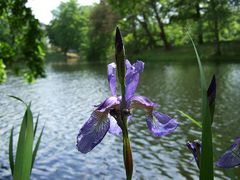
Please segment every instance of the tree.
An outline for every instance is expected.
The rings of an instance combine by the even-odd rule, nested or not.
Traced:
[[[47,28],[48,36],[50,40],[50,44],[51,43],[57,47],[61,48],[62,52],[66,55],[66,53],[70,50],[74,50],[78,52],[81,46],[84,42],[84,36],[86,36],[86,32],[84,29],[87,25],[87,21],[84,14],[86,12],[78,5],[77,0],[69,0],[71,1],[64,3],[63,1],[57,9],[53,11],[54,18],[50,23],[50,24]]]
[[[186,23],[186,22],[190,20],[194,21],[197,27],[196,30],[197,40],[199,44],[203,44],[204,40],[203,39],[203,21],[204,21],[203,17],[206,10],[206,6],[204,2],[206,0],[177,0],[173,3],[177,13],[173,19],[178,22],[184,22],[185,25]]]
[[[157,41],[160,40],[162,41],[162,44],[165,49],[168,50],[170,49],[170,44],[168,40],[167,34],[165,30],[165,25],[167,24],[167,20],[173,15],[171,15],[174,10],[169,2],[164,0],[143,0],[139,2],[134,1],[118,0],[109,0],[109,2],[114,9],[114,10],[119,12],[121,15],[123,19],[123,21],[129,18],[130,17],[135,17],[137,21],[145,32],[146,35],[145,38],[148,38],[148,42],[147,46],[151,48],[157,46]],[[157,39],[154,37],[157,32]],[[138,26],[137,23],[136,26]]]
[[[25,6],[27,0],[7,0],[0,3],[0,25],[1,29],[0,40],[0,57],[3,61],[2,64],[5,64],[7,68],[11,67],[16,68],[23,65],[27,67],[23,72],[25,77],[28,81],[32,81],[36,78],[45,76],[44,65],[44,57],[43,32],[39,22],[32,13],[31,9]]]
[[[88,56],[87,56],[90,61],[92,61],[96,59],[99,60],[106,60],[110,47],[112,47],[112,39],[113,32],[116,26],[117,19],[117,15],[112,11],[111,6],[109,6],[107,2],[101,0],[100,4],[96,5],[92,11],[89,20],[90,18],[90,27],[88,36],[89,38],[89,43]]]

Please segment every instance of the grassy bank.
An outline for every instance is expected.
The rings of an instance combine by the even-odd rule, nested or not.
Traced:
[[[142,51],[137,54],[133,55],[131,55],[130,59],[141,59],[145,61],[190,61],[194,59],[195,57],[194,50],[192,46],[190,45],[184,45],[186,46],[174,47],[169,51],[165,51],[163,48],[151,49]],[[214,46],[214,44],[206,44],[198,46],[197,47],[200,54],[202,60],[208,60],[213,61],[215,60],[223,62],[240,62],[240,42],[222,42],[221,45],[222,56],[215,55]]]

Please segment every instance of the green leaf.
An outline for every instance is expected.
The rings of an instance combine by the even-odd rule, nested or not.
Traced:
[[[35,135],[37,130],[39,117],[41,115],[38,114],[37,118],[34,129],[34,137],[35,139]]]
[[[197,58],[200,74],[200,79],[202,94],[202,148],[200,166],[200,180],[212,180],[213,178],[213,155],[212,136],[212,128],[211,130],[212,121],[208,100],[206,83],[204,71],[195,45],[189,33],[188,34],[188,35],[193,45],[195,53]]]
[[[196,125],[202,129],[202,125],[201,122],[200,122],[197,120],[196,120],[189,115],[180,110],[176,110],[179,112],[184,116],[190,120]]]
[[[42,135],[43,133],[44,127],[43,127],[39,136],[36,144],[33,152],[32,163],[32,165],[31,170],[33,167],[34,163],[37,153],[41,140]]]
[[[33,138],[33,120],[32,113],[30,107],[30,105],[28,105],[22,122],[20,131],[18,141],[16,156],[16,163],[15,163],[13,179],[16,180],[25,180],[30,179],[30,176],[32,164],[32,158]]]
[[[13,149],[13,133],[14,127],[12,127],[10,136],[9,147],[9,165],[10,163],[11,173],[13,177],[14,169],[14,164]]]
[[[8,96],[21,102],[25,105],[27,106],[27,104],[20,98],[12,95],[8,95]]]

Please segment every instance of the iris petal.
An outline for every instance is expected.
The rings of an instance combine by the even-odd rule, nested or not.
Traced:
[[[112,96],[116,96],[116,65],[115,63],[112,63],[108,64],[108,81],[110,89]]]
[[[154,136],[161,137],[167,135],[171,133],[175,130],[178,125],[177,121],[174,119],[165,114],[159,113],[161,112],[154,111],[151,113],[149,113],[147,120],[147,126],[150,131]]]
[[[138,61],[131,66],[130,65],[129,61],[126,60],[126,91],[126,95],[125,97],[127,102],[132,96],[133,96],[135,92],[138,85],[140,74],[141,73],[143,72],[144,67],[144,63],[142,61]]]
[[[119,136],[122,135],[122,131],[118,124],[117,125],[117,121],[111,116],[109,116],[110,123],[110,127],[108,132],[111,134]],[[127,119],[127,122],[130,123],[131,123],[132,119],[132,117],[130,114]]]
[[[153,108],[158,106],[158,105],[154,103],[146,97],[142,96],[133,96],[130,101],[129,103],[131,104],[129,105],[131,109],[134,108],[143,108],[147,110],[152,110]]]
[[[76,144],[78,151],[79,151],[83,153],[87,153],[93,149],[97,144],[99,144],[106,134],[110,126],[110,122],[107,116],[107,113],[103,113],[98,111],[94,111],[91,115],[87,122],[82,126],[84,127],[81,128],[77,137],[77,146]]]
[[[122,134],[122,130],[121,129],[118,125],[116,120],[111,116],[109,116],[110,123],[110,127],[108,132],[114,135],[118,135],[118,136]]]
[[[111,108],[115,108],[117,109],[120,104],[120,102],[118,98],[119,97],[114,96],[110,96],[112,97],[109,97],[103,102],[99,105],[97,106],[97,110],[101,112],[106,112],[108,113]]]
[[[231,145],[231,147],[220,157],[216,163],[216,167],[217,166],[221,168],[231,168],[236,166],[240,166],[240,138],[237,138],[235,141],[235,143]]]
[[[104,102],[97,106],[97,109],[93,112],[88,120],[83,126],[80,130],[78,135],[77,138],[77,147],[80,152],[85,153],[89,152],[90,151],[99,143],[100,143],[103,138],[109,129],[110,127],[110,120],[108,116],[109,111],[113,108],[117,108],[118,107],[120,103],[117,97],[113,96],[107,98]]]

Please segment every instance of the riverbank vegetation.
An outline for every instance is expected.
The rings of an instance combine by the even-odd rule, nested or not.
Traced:
[[[79,37],[82,41],[79,44],[79,48],[69,47],[67,51],[74,50],[90,61],[94,61],[105,60],[112,56],[111,41],[112,33],[117,24],[121,26],[123,30],[124,38],[126,45],[127,53],[131,55],[138,54],[150,54],[157,57],[159,52],[170,56],[177,56],[172,52],[185,51],[192,57],[193,53],[188,51],[188,46],[189,42],[186,38],[186,31],[190,31],[194,39],[201,47],[209,52],[205,57],[214,57],[215,60],[219,56],[228,57],[234,55],[234,59],[236,54],[235,49],[239,46],[240,33],[239,18],[239,7],[237,2],[224,0],[220,2],[216,0],[203,1],[199,0],[190,1],[186,0],[167,1],[161,0],[145,0],[137,3],[133,2],[113,0],[102,1],[92,7],[86,6],[79,7],[76,1],[72,0],[59,6],[58,10],[60,15],[62,12],[62,19],[58,18],[53,19],[48,26],[50,30],[49,33],[50,42],[54,45],[60,47],[63,53],[66,49],[55,43],[56,38],[50,34],[59,35],[54,29],[56,22],[60,23],[67,22],[67,17],[64,21],[64,11],[71,11],[70,7],[75,6],[79,11],[77,14],[85,17],[86,27],[81,27],[85,31],[79,31]],[[71,36],[76,38],[73,33],[69,33],[69,35],[61,36],[59,41],[67,42]],[[72,24],[78,24],[72,18]],[[177,57],[183,55],[178,53]],[[66,9],[62,10],[63,5]],[[236,48],[227,48],[232,46]],[[73,30],[78,29],[76,26]],[[65,27],[64,31],[69,27]]]
[[[109,61],[114,58],[112,43],[114,29],[118,25],[121,27],[124,38],[127,56],[156,61],[163,60],[191,60],[194,54],[190,47],[188,38],[186,38],[186,31],[190,32],[200,51],[204,51],[202,59],[211,60],[231,61],[240,59],[240,54],[238,50],[240,46],[240,19],[239,2],[235,0],[177,0],[173,1],[159,0],[144,0],[140,2],[121,0],[101,0],[99,4],[95,4],[90,6],[80,6],[77,0],[70,0],[66,2],[61,2],[58,8],[53,11],[53,19],[48,25],[42,24],[33,16],[31,9],[26,7],[26,1],[21,0],[15,1],[10,0],[0,4],[0,12],[1,29],[0,40],[0,57],[1,61],[0,72],[1,82],[6,78],[6,71],[13,69],[18,74],[24,74],[27,80],[31,81],[38,77],[44,77],[44,58],[45,52],[57,52],[61,53],[66,57],[70,55],[89,62]],[[28,68],[23,70],[22,65]]]

